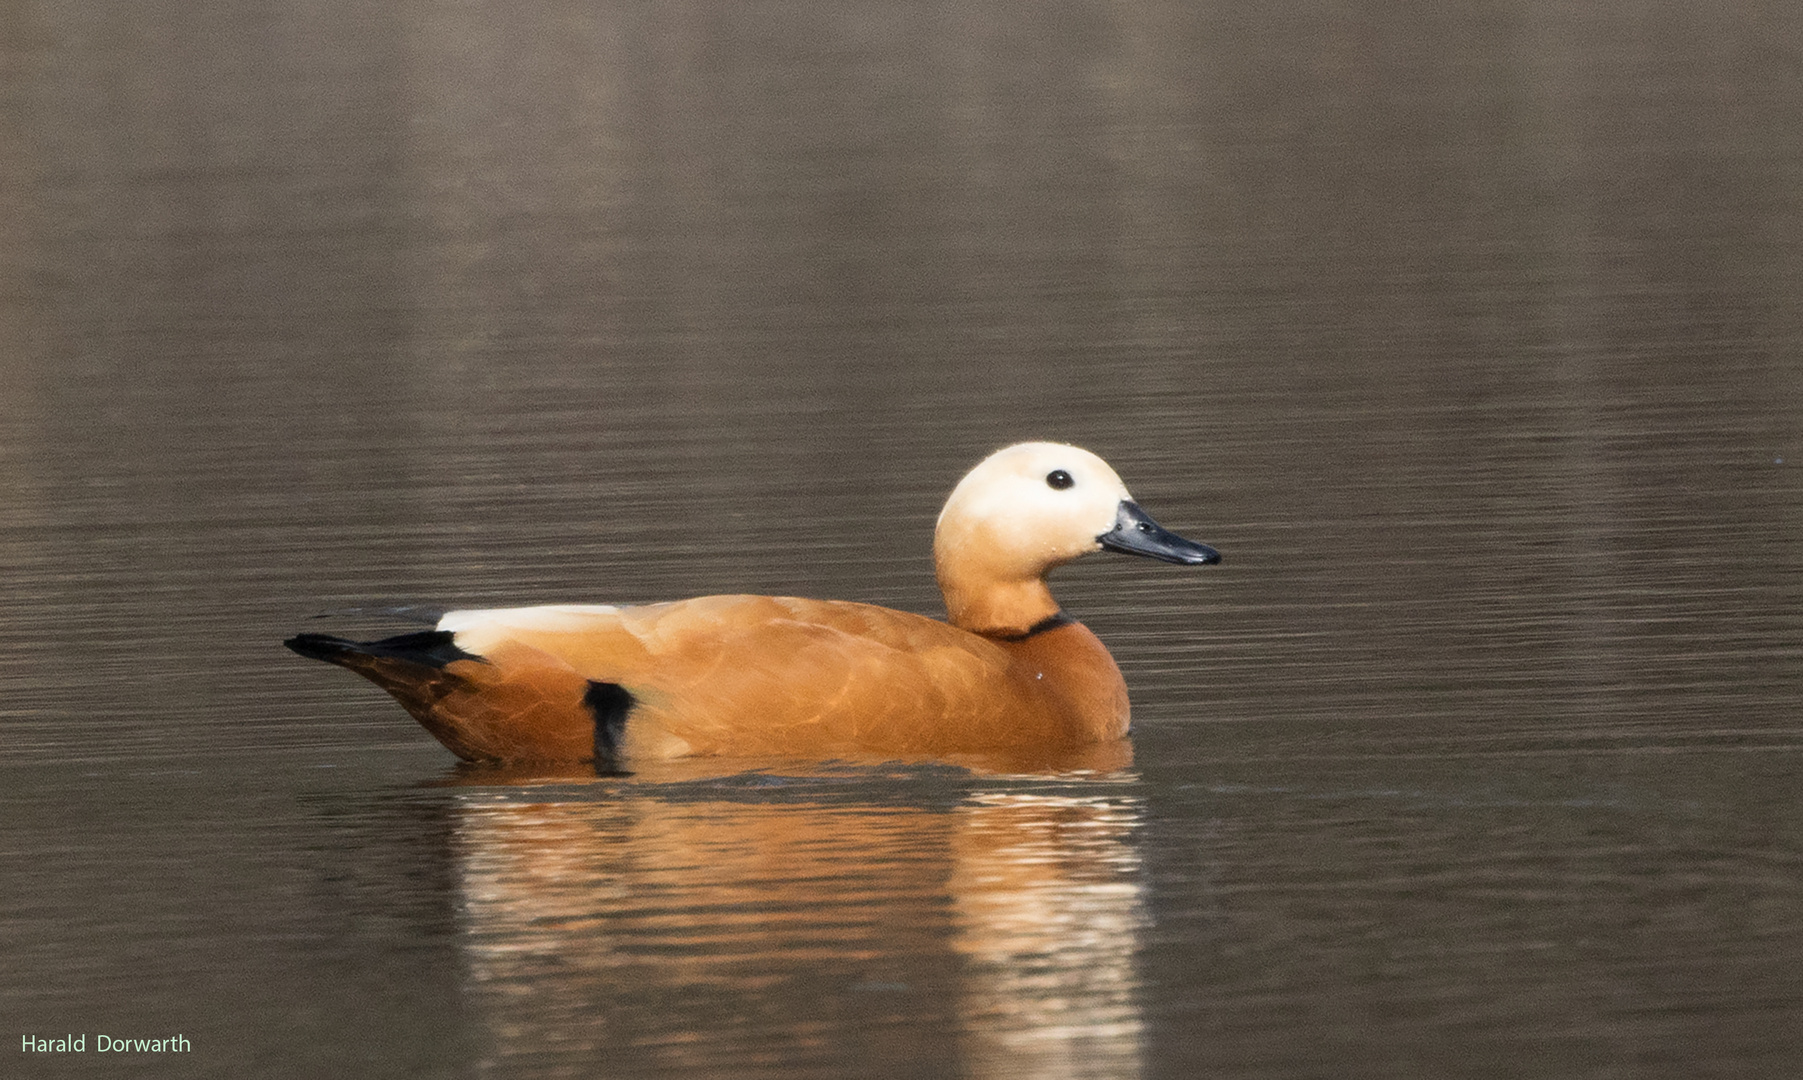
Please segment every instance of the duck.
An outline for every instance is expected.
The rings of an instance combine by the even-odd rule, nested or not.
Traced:
[[[456,757],[484,763],[587,762],[610,766],[680,758],[765,756],[820,759],[874,755],[932,759],[972,753],[1078,748],[1126,740],[1130,724],[1130,701],[1121,671],[1100,638],[1058,606],[1046,578],[1051,570],[1104,549],[1182,566],[1219,564],[1220,552],[1165,529],[1143,510],[1108,463],[1088,450],[1060,443],[1029,442],[998,449],[955,485],[936,521],[933,560],[947,615],[944,620],[860,602],[757,595],[717,595],[641,605],[571,604],[444,611],[428,630],[368,641],[305,632],[283,642],[299,655],[347,668],[381,687]]]

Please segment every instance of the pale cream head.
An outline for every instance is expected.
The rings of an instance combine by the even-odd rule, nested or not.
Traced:
[[[1051,569],[1102,547],[1098,538],[1115,527],[1119,506],[1132,498],[1118,476],[1100,457],[1078,447],[1049,443],[1023,443],[998,451],[971,470],[953,490],[938,520],[935,538],[936,569],[952,623],[971,630],[1017,634],[1059,611],[1043,578]]]

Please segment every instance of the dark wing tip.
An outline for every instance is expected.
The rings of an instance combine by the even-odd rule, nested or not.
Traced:
[[[437,668],[462,660],[482,660],[479,656],[468,652],[456,645],[453,633],[446,631],[427,631],[397,636],[371,642],[356,642],[325,634],[301,634],[283,641],[286,647],[303,656],[341,665],[353,657],[377,657]]]
[[[304,657],[330,662],[356,650],[356,643],[330,635],[306,633],[289,638],[282,642],[287,648]]]

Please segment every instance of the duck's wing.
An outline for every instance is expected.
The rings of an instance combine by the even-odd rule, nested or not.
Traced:
[[[591,683],[619,686],[632,699],[620,736],[627,756],[727,753],[817,754],[841,747],[905,753],[974,749],[1023,737],[1007,725],[1039,720],[1018,717],[1020,702],[1008,685],[1009,653],[993,642],[929,618],[871,605],[781,597],[722,596],[633,607],[566,606],[449,613],[439,624],[460,650],[481,658],[496,671],[538,669],[541,682],[559,665]]]

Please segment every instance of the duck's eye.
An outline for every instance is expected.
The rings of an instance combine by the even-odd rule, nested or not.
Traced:
[[[1068,489],[1074,485],[1074,480],[1068,472],[1060,469],[1050,472],[1046,478],[1047,485],[1056,490],[1063,490]]]

